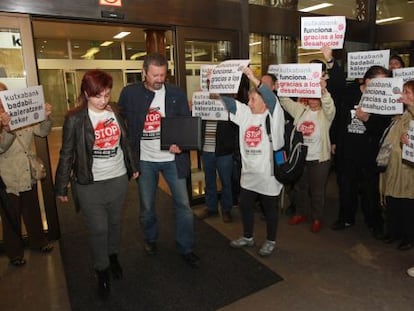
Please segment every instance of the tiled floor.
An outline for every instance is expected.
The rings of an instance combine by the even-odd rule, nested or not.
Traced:
[[[335,219],[337,204],[337,193],[334,179],[332,175],[328,187],[328,199],[323,230],[319,234],[310,233],[308,224],[289,226],[285,215],[280,215],[277,252],[268,258],[261,258],[256,255],[256,249],[248,250],[252,255],[284,278],[284,280],[222,308],[223,311],[266,310],[349,311],[393,310],[404,311],[414,310],[414,279],[407,276],[406,269],[414,264],[414,250],[398,251],[395,244],[387,245],[372,238],[360,216],[355,227],[342,231],[333,231],[326,227]],[[70,310],[59,249],[59,242],[54,242],[56,250],[47,255],[26,251],[27,264],[22,268],[11,267],[4,256],[0,257],[0,310]],[[236,207],[233,212],[235,222],[225,225],[218,216],[205,221],[231,240],[241,234],[240,217]],[[257,214],[255,235],[258,245],[264,239],[265,229],[264,223]],[[202,207],[197,205],[195,212]]]

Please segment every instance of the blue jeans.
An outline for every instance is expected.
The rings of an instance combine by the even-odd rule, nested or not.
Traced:
[[[170,189],[172,194],[175,217],[176,233],[176,240],[178,251],[182,254],[186,254],[193,251],[194,243],[194,222],[193,213],[189,205],[189,202],[185,178],[178,178],[175,161],[161,162],[140,161],[141,174],[138,180],[138,189],[140,201],[140,221],[144,236],[146,242],[156,242],[158,235],[158,224],[155,206],[155,200],[159,177],[161,171]]]
[[[231,210],[233,202],[232,195],[232,182],[233,160],[232,155],[216,156],[214,152],[203,152],[202,155],[203,166],[205,175],[205,181],[206,185],[205,192],[205,197],[206,205],[209,211],[214,212],[218,212],[218,203],[217,186],[216,181],[218,172],[222,186],[220,202],[223,211],[228,212]]]

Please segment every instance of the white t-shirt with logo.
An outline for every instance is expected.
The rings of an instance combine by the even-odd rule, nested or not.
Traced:
[[[303,115],[298,122],[297,128],[303,135],[304,143],[308,148],[306,159],[308,161],[319,160],[321,151],[321,133],[320,126],[318,120],[318,111],[307,110]]]
[[[88,113],[94,129],[95,140],[92,152],[93,163],[92,164],[92,170],[94,181],[98,181],[105,180],[121,176],[127,173],[124,161],[124,157],[122,149],[120,146],[121,130],[113,112],[105,110],[101,112],[95,112],[88,109]]]
[[[253,114],[248,106],[236,101],[237,107],[236,114],[230,114],[230,119],[235,123],[239,125],[240,137],[239,135],[241,157],[242,161],[242,170],[240,183],[242,188],[252,191],[271,196],[279,195],[283,185],[279,183],[273,175],[271,158],[273,151],[266,129],[266,118],[269,113],[268,111],[262,114]],[[271,133],[277,133],[277,122],[270,122],[272,128]]]
[[[161,150],[160,144],[161,124],[161,118],[165,116],[165,88],[164,86],[159,90],[154,91],[155,95],[147,113],[145,121],[140,145],[141,151],[140,156],[140,160],[146,161],[157,162],[163,162],[172,161],[175,159],[175,155],[167,150]]]

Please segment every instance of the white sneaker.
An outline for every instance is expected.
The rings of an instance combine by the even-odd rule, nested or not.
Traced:
[[[254,238],[252,236],[251,238],[241,237],[241,238],[234,240],[230,242],[230,246],[234,248],[251,247],[253,247],[255,244]]]
[[[275,241],[266,240],[263,244],[258,253],[259,253],[260,256],[269,256],[274,250],[276,245]]]
[[[407,270],[407,274],[412,277],[414,277],[414,267],[412,267]]]

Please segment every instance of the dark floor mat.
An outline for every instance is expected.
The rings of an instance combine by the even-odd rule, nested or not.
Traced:
[[[196,253],[201,257],[201,268],[194,269],[186,265],[175,249],[174,235],[174,222],[171,198],[159,189],[157,196],[157,202],[160,227],[160,235],[158,244],[159,252],[154,258],[145,255],[141,244],[142,240],[138,225],[138,211],[135,185],[132,181],[123,216],[123,230],[120,255],[120,261],[124,271],[124,279],[120,281],[113,280],[111,296],[105,303],[98,300],[96,292],[96,282],[93,272],[91,256],[89,249],[87,232],[81,214],[75,214],[74,209],[67,205],[59,204],[59,213],[62,232],[61,249],[72,309],[76,311],[83,310],[143,310],[147,311],[174,310],[215,310],[283,279],[243,250],[234,250],[229,247],[229,241],[206,223],[196,220],[195,224],[196,236]]]

